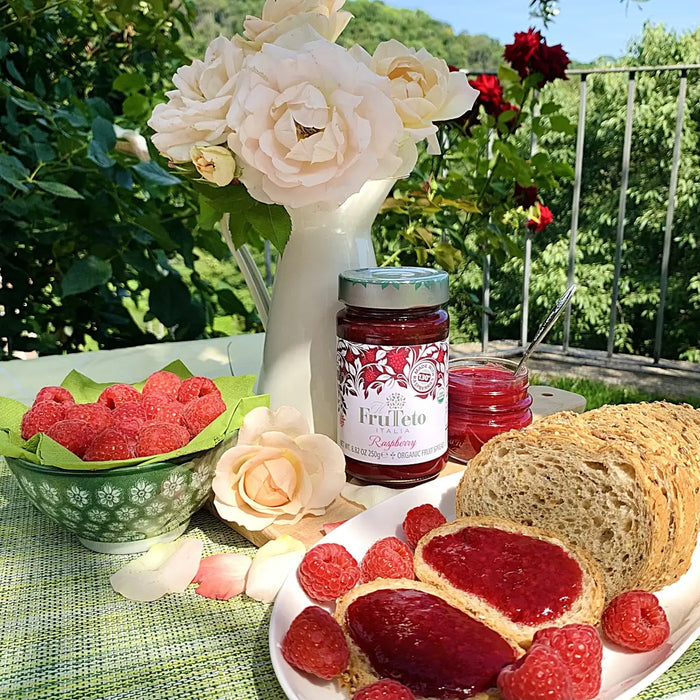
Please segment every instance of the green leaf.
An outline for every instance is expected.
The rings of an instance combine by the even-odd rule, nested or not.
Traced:
[[[510,67],[503,65],[501,65],[498,70],[498,78],[501,83],[507,83],[505,82],[514,83],[520,83],[520,77],[518,73]]]
[[[116,141],[116,137],[114,133],[114,128],[112,122],[98,115],[92,122],[92,138],[103,146],[106,152],[114,148]]]
[[[108,154],[104,147],[100,142],[93,139],[90,142],[88,148],[88,158],[98,165],[101,168],[107,169],[112,167],[115,163],[115,162]]]
[[[68,270],[62,280],[62,296],[65,297],[72,295],[79,294],[104,284],[112,277],[112,268],[109,262],[96,257],[91,255],[76,261]]]
[[[283,252],[287,242],[291,233],[291,221],[289,215],[283,207],[278,205],[269,205],[259,203],[252,208],[248,214],[250,224],[261,237],[270,241],[279,252]]]
[[[133,120],[138,121],[150,114],[151,108],[151,104],[147,97],[141,94],[132,94],[124,100],[122,107],[124,115],[125,116]]]
[[[189,289],[177,275],[170,274],[151,286],[151,292],[149,298],[149,305],[151,313],[157,318],[168,328],[172,328],[182,323],[186,323],[190,312],[191,298]]]
[[[539,110],[541,115],[546,115],[553,114],[557,112],[561,109],[560,105],[554,102],[546,102],[541,105]]]
[[[225,288],[217,290],[217,299],[223,310],[229,314],[236,315],[247,316],[249,313],[245,306],[230,288]]]
[[[124,73],[116,77],[113,83],[113,88],[118,91],[128,95],[138,91],[146,85],[146,79],[144,73],[140,72],[136,72],[132,73]]]
[[[0,178],[14,187],[24,192],[28,191],[27,185],[23,182],[29,175],[29,171],[20,160],[12,156],[0,154]]]
[[[572,136],[576,130],[574,126],[565,115],[550,115],[549,120],[552,130],[556,132],[564,133]]]
[[[36,185],[41,189],[49,193],[60,197],[72,199],[84,199],[84,196],[79,192],[73,188],[62,183],[51,181],[36,181],[35,179],[34,184]]]
[[[168,186],[179,184],[181,179],[169,173],[154,161],[150,161],[145,163],[138,163],[131,168],[147,181],[157,185]]]

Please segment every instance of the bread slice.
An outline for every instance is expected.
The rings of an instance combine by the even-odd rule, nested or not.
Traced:
[[[378,579],[354,588],[337,602],[334,616],[345,632],[350,653],[348,669],[340,678],[341,687],[351,696],[361,688],[382,678],[393,678],[407,685],[418,698],[443,698],[463,697],[471,678],[474,683],[472,696],[478,700],[499,697],[495,688],[497,675],[502,667],[520,657],[524,652],[517,644],[504,638],[499,632],[461,608],[458,600],[445,591],[419,581],[404,579]],[[369,635],[367,621],[384,627],[387,633],[378,639]],[[446,675],[435,675],[434,664],[444,664]],[[450,693],[455,684],[460,686],[461,693]],[[441,611],[448,611],[449,619],[441,618]],[[398,596],[400,604],[392,605],[393,596]],[[438,685],[439,691],[430,690]]]
[[[525,648],[529,646],[536,631],[541,628],[576,623],[598,624],[605,600],[601,573],[597,565],[587,553],[568,544],[552,533],[492,516],[460,518],[432,530],[419,541],[414,556],[414,567],[418,578],[437,587],[479,618]],[[446,557],[446,565],[439,564],[435,556]],[[494,536],[509,533],[495,543]],[[579,593],[573,598],[575,589]]]
[[[687,570],[697,537],[700,506],[700,410],[661,402],[604,407],[583,414],[561,413],[539,420],[524,430],[505,433],[489,441],[470,462],[457,489],[456,515],[494,515],[554,532],[572,544],[588,551],[601,567],[607,599],[629,589],[640,588],[656,590],[676,580]]]

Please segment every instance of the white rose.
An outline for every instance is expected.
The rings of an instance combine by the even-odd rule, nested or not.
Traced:
[[[216,471],[212,484],[215,508],[221,517],[253,531],[260,531],[274,522],[284,525],[296,524],[305,514],[321,515],[339,493],[345,483],[345,460],[341,448],[325,435],[308,434],[308,426],[302,415],[295,409],[285,407],[282,415],[260,406],[247,414],[239,431],[238,444],[224,453],[217,464]]]
[[[191,160],[197,170],[204,179],[219,186],[226,186],[233,180],[235,171],[235,160],[230,150],[221,146],[194,146],[191,151]]]
[[[416,151],[392,102],[389,81],[377,75],[338,45],[319,39],[295,50],[268,44],[249,58],[237,81],[231,109],[228,116],[231,132],[228,142],[242,170],[241,179],[253,197],[265,203],[279,203],[293,208],[320,203],[339,205],[369,180],[401,177],[407,175],[415,163]]]
[[[246,53],[235,41],[220,36],[208,46],[204,60],[194,60],[191,65],[181,67],[172,79],[176,89],[167,92],[168,102],[156,106],[148,124],[155,131],[152,140],[158,150],[174,161],[180,162],[189,161],[192,147],[198,144],[217,145],[224,144],[230,132],[226,117],[229,110],[234,86],[244,61]]]
[[[150,162],[150,156],[146,139],[140,134],[138,130],[126,129],[115,124],[113,126],[114,133],[117,140],[115,144],[115,149],[121,152],[130,154],[136,156],[141,162]]]
[[[266,0],[261,17],[248,16],[244,22],[244,33],[251,48],[259,50],[264,43],[276,43],[281,36],[302,28],[308,27],[330,42],[335,41],[353,16],[350,12],[342,11],[345,0]]]
[[[472,107],[479,93],[469,85],[466,74],[459,72],[451,72],[445,61],[434,57],[424,49],[417,50],[405,46],[400,42],[393,39],[379,44],[372,57],[368,60],[369,55],[357,45],[350,50],[356,58],[365,62],[379,75],[388,77],[391,82],[391,92],[397,110],[406,128],[416,141],[428,138],[429,153],[439,153],[439,147],[435,136],[437,129],[433,122],[457,118]]]

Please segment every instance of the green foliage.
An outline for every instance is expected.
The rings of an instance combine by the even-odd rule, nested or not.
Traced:
[[[2,322],[0,357],[7,358],[15,351],[37,351],[46,354],[96,347],[110,348],[171,339],[188,339],[210,334],[218,307],[218,290],[196,272],[197,245],[221,253],[221,242],[207,231],[195,229],[199,208],[194,191],[154,162],[140,162],[115,136],[114,124],[127,128],[143,126],[155,103],[160,101],[176,68],[187,60],[177,43],[190,29],[193,8],[188,4],[141,3],[131,0],[109,3],[71,0],[49,3],[38,0],[11,0],[5,3],[0,36],[0,201],[0,317]],[[246,314],[246,326],[255,320]],[[140,312],[146,325],[137,322]]]
[[[357,42],[372,54],[378,43],[394,38],[398,39],[407,46],[422,47],[451,64],[474,71],[494,70],[498,65],[502,49],[498,41],[484,35],[455,34],[449,25],[434,19],[424,12],[393,8],[378,0],[348,0],[343,7],[355,16],[337,42],[347,48]],[[227,36],[242,32],[245,15],[260,16],[264,0],[237,0],[233,3],[228,0],[197,0],[196,7],[195,31],[192,37],[183,39],[184,49],[192,56],[202,56],[210,40],[220,33]]]

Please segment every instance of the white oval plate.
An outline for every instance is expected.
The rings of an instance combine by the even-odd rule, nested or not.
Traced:
[[[650,652],[629,654],[604,648],[602,686],[599,700],[628,700],[632,698],[670,667],[692,643],[700,632],[700,547],[696,549],[689,572],[677,582],[657,593],[672,627],[670,637],[662,646]],[[461,474],[454,474],[406,490],[356,516],[323,538],[322,542],[333,542],[341,544],[359,561],[367,550],[377,539],[388,536],[396,536],[404,540],[401,524],[408,509],[427,502],[439,508],[448,520],[454,519],[455,491]],[[298,584],[296,574],[291,574],[285,582],[276,599],[271,619],[269,641],[271,658],[278,680],[290,700],[348,700],[335,683],[315,681],[288,665],[281,655],[280,648],[281,641],[292,620],[306,607],[315,603],[309,599]]]

